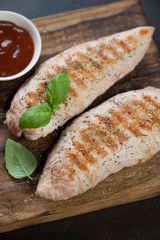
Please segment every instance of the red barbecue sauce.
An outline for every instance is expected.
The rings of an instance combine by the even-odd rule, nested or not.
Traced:
[[[27,30],[21,27],[20,27],[13,23],[8,21],[0,21],[0,77],[4,77],[11,76],[18,73],[24,69],[30,62],[33,56],[34,52],[34,44],[32,38]]]

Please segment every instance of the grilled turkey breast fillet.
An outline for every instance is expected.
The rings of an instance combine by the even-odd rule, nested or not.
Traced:
[[[109,175],[118,171],[125,167],[129,167],[144,162],[160,150],[160,90],[152,87],[147,87],[145,89],[123,93],[118,95],[103,103],[97,107],[87,112],[77,119],[63,132],[61,137],[57,144],[53,149],[49,156],[37,187],[36,195],[49,199],[57,200],[66,199],[84,192],[95,186]]]
[[[73,47],[50,59],[43,63],[38,69],[34,76],[31,77],[18,91],[14,97],[9,110],[6,115],[6,123],[14,135],[19,136],[23,133],[27,139],[34,140],[47,135],[60,126],[62,126],[67,120],[80,113],[88,106],[92,103],[92,101],[102,94],[112,85],[135,68],[135,67],[143,57],[149,46],[154,29],[153,27],[139,27],[134,29],[122,32],[108,37],[104,37],[96,41],[87,42]],[[33,129],[19,129],[19,119],[26,110],[28,108],[46,101],[46,91],[47,85],[53,76],[62,72],[66,72],[69,76],[71,80],[70,83],[70,90],[66,101],[60,105],[61,109],[55,113],[49,124],[44,127]]]

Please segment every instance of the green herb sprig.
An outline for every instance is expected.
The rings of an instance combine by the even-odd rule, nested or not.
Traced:
[[[49,84],[48,85],[46,93],[47,102],[40,105],[38,105],[28,108],[21,117],[19,121],[19,127],[22,128],[36,128],[43,127],[49,123],[53,114],[61,108],[58,105],[64,102],[68,94],[70,86],[69,85],[70,80],[68,75],[65,73],[60,73],[53,77]]]
[[[8,171],[9,174],[13,177],[17,179],[22,179],[20,178],[28,177],[31,179],[32,179],[30,175],[34,172],[37,166],[37,162],[36,159],[32,153],[26,148],[19,143],[16,142],[10,139],[8,139],[6,143],[5,153],[5,157],[6,167]]]

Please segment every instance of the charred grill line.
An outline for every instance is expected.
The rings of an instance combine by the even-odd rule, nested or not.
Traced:
[[[124,131],[121,131],[118,127],[119,122],[118,120],[109,118],[108,116],[106,117],[98,115],[97,116],[98,118],[102,124],[106,126],[107,131],[109,131],[109,134],[115,135],[118,139],[119,143],[121,144],[122,142],[127,140],[127,136],[125,135]]]
[[[112,109],[109,111],[112,115],[114,119],[115,118],[119,120],[119,121],[123,126],[125,128],[132,133],[137,137],[142,136],[142,133],[141,132],[134,123],[129,123],[126,118],[122,116],[122,113],[118,110]]]
[[[152,110],[148,108],[147,107],[144,102],[136,100],[132,100],[133,105],[137,106],[135,107],[140,107],[141,111],[145,112],[144,113],[147,117],[149,119],[152,121],[152,124],[160,121],[160,120],[157,115],[157,114],[154,113],[153,110]]]

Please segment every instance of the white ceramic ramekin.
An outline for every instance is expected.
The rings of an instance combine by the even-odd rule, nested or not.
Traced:
[[[8,11],[0,11],[0,20],[8,21],[12,22],[21,27],[25,28],[30,34],[33,40],[34,44],[34,52],[32,60],[30,62],[27,67],[18,73],[14,75],[6,77],[0,77],[0,81],[5,81],[12,80],[18,78],[22,76],[32,69],[33,66],[35,65],[39,58],[41,52],[42,44],[40,35],[37,29],[33,23],[28,19],[22,15],[14,12]]]

